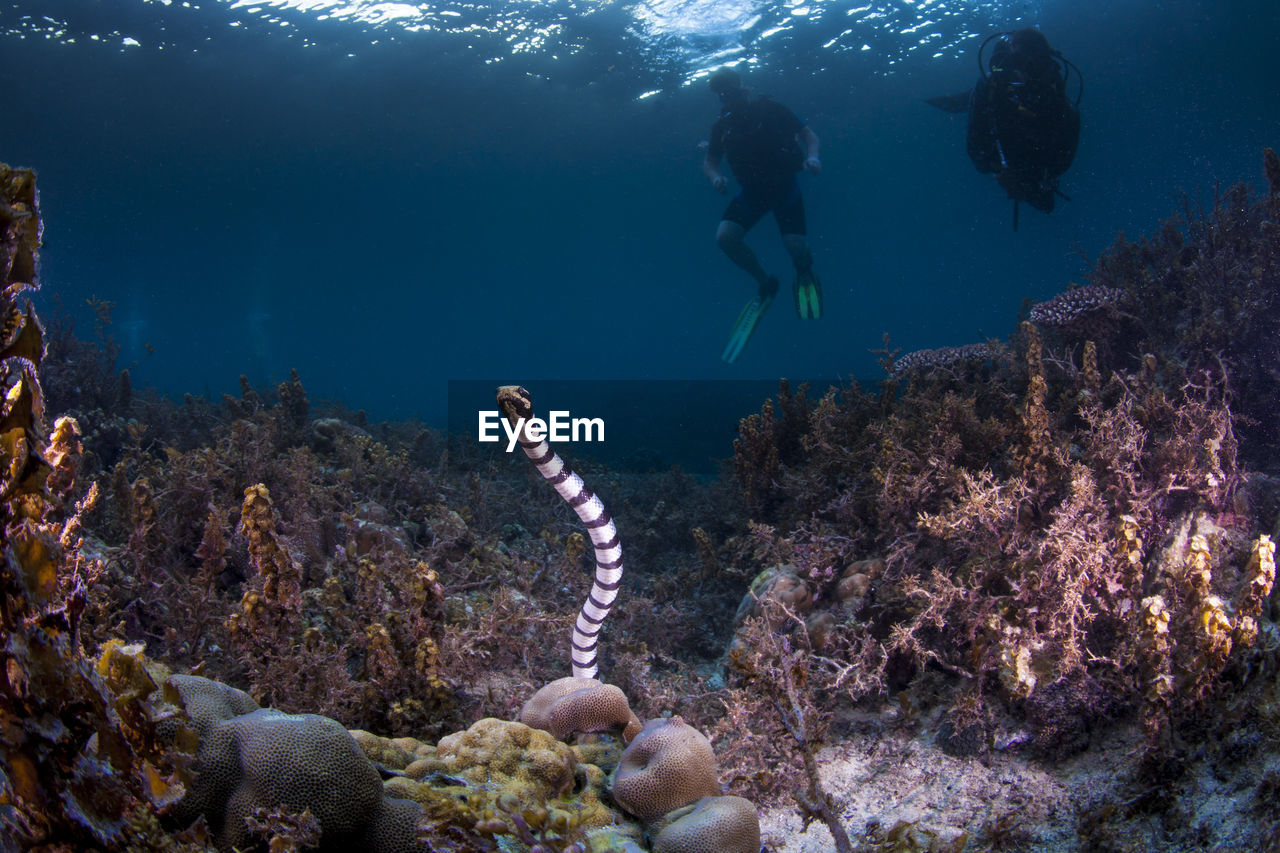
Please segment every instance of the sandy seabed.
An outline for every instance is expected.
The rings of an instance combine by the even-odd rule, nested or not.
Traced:
[[[934,727],[924,725],[920,733],[886,730],[855,734],[818,754],[823,786],[840,806],[840,816],[854,844],[872,839],[876,827],[886,830],[904,821],[922,837],[944,845],[967,833],[966,850],[1005,849],[1023,851],[1095,851],[1103,848],[1154,851],[1210,850],[1219,853],[1268,849],[1261,840],[1254,791],[1262,773],[1280,768],[1280,756],[1273,752],[1236,766],[1215,766],[1205,758],[1195,762],[1176,787],[1181,795],[1176,811],[1186,825],[1173,832],[1158,819],[1123,808],[1136,796],[1129,780],[1142,740],[1141,731],[1130,724],[1105,733],[1084,753],[1055,765],[1028,758],[1014,750],[971,757],[948,756],[934,741]],[[761,811],[762,836],[769,853],[831,853],[836,849],[829,828],[816,820],[806,829],[795,809],[785,805]],[[1115,847],[1081,835],[1081,815],[1089,813],[1112,815],[1104,832]],[[999,821],[1010,833],[999,841],[988,833]]]

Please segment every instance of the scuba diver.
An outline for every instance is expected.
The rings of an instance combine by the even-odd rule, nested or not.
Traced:
[[[805,210],[797,176],[802,169],[815,175],[821,172],[818,136],[789,109],[765,96],[753,96],[734,70],[722,67],[710,76],[709,85],[721,102],[720,116],[713,125],[702,168],[713,187],[722,194],[728,192],[728,180],[721,171],[721,160],[726,160],[742,188],[723,212],[716,236],[717,243],[730,260],[756,280],[758,293],[741,311],[721,359],[730,364],[739,356],[780,287],[778,278],[766,272],[745,240],[746,233],[768,212],[773,214],[795,269],[793,293],[797,314],[802,318],[821,318],[822,294],[807,241]]]
[[[1069,169],[1077,149],[1081,124],[1078,107],[1083,91],[1083,81],[1078,69],[1050,45],[1044,35],[1033,27],[991,35],[978,50],[980,78],[970,93],[927,99],[929,103],[951,113],[968,112],[967,148],[969,156],[980,173],[992,173],[1014,203],[1014,230],[1018,225],[1018,206],[1023,201],[1048,214],[1054,209],[1055,195],[1070,200],[1059,188],[1059,177]],[[1067,95],[1067,79],[1073,69],[1080,83],[1074,102]],[[994,40],[989,62],[985,67],[982,60],[987,46]]]

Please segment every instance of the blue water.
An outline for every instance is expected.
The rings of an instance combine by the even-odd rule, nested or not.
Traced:
[[[91,297],[113,301],[113,331],[135,380],[169,393],[235,393],[242,372],[256,384],[279,382],[295,367],[312,397],[335,398],[377,417],[444,418],[447,381],[500,376],[534,387],[538,379],[678,379],[875,378],[883,334],[904,350],[962,344],[1012,332],[1023,299],[1046,299],[1086,274],[1080,254],[1095,257],[1119,232],[1146,234],[1178,206],[1182,190],[1210,199],[1215,182],[1262,182],[1260,149],[1280,144],[1280,4],[1272,0],[1042,0],[1038,2],[558,2],[428,3],[0,0],[1,160],[38,170],[47,238],[42,271],[46,304],[56,295],[88,335]],[[739,362],[729,367],[718,360],[729,328],[753,287],[718,251],[712,237],[725,201],[704,182],[698,148],[717,112],[704,74],[725,61],[738,63],[750,85],[790,105],[821,136],[824,172],[804,180],[812,243],[828,306],[824,320],[803,322],[779,299]],[[975,50],[991,31],[1036,23],[1084,73],[1083,134],[1078,156],[1061,187],[1072,199],[1049,216],[1024,208],[1016,234],[1004,192],[971,167],[964,150],[964,119],[930,108],[921,99],[970,87],[977,73]],[[750,237],[771,270],[790,273],[770,219]]]

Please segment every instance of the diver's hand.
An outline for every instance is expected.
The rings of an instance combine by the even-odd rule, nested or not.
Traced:
[[[822,171],[822,164],[818,157],[814,156],[809,156],[804,163],[804,167],[810,174],[817,175]]]
[[[717,192],[723,194],[727,192],[728,186],[728,182],[726,176],[720,175],[711,180],[712,186]]]

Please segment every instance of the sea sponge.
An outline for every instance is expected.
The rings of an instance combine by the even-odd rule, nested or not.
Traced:
[[[751,801],[737,796],[708,796],[666,814],[650,827],[654,853],[757,853],[761,848],[760,826],[756,807]]]
[[[665,719],[650,720],[628,747],[614,775],[612,790],[615,801],[628,812],[647,822],[704,797],[721,795],[717,764],[711,745],[704,735],[684,722],[678,715]]]
[[[597,679],[568,676],[551,682],[540,689],[525,703],[520,712],[520,722],[533,728],[546,731],[562,741],[572,734],[622,730],[623,740],[629,744],[642,727],[638,719],[631,710],[625,695],[617,686],[600,683]]]

